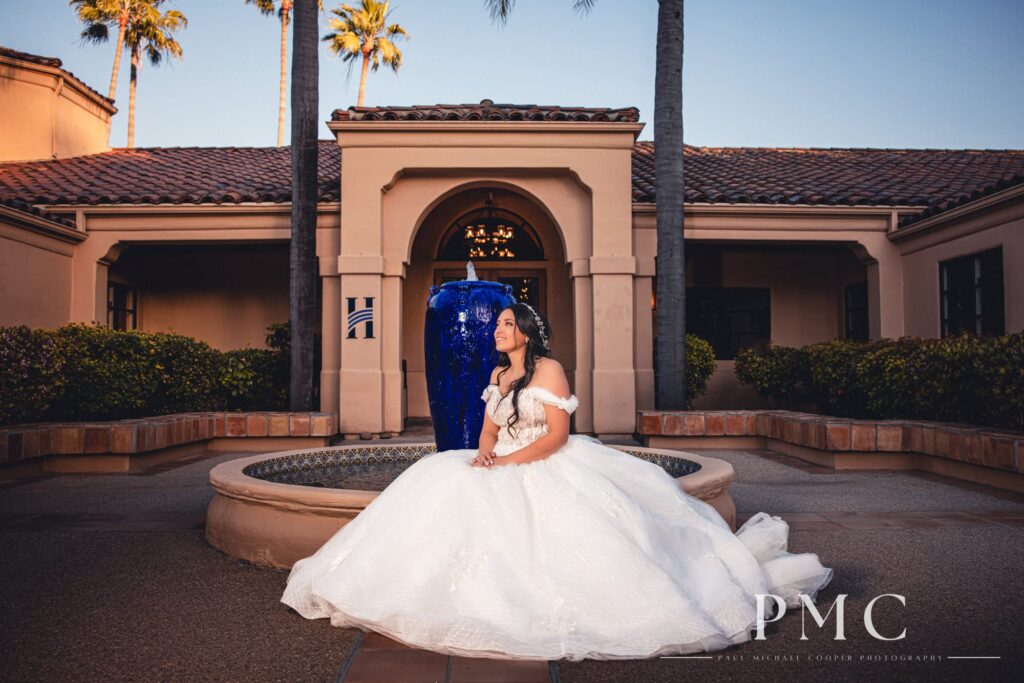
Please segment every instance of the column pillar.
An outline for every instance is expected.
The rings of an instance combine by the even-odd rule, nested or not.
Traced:
[[[883,234],[877,239],[869,242],[861,241],[862,245],[867,251],[873,261],[867,262],[869,322],[869,335],[870,339],[902,337],[905,331],[903,269],[900,254],[896,246],[890,243]]]
[[[339,382],[340,348],[342,331],[341,326],[340,280],[337,271],[337,258],[320,258],[320,265],[322,296],[322,364],[320,374],[320,411],[338,413],[340,396]]]
[[[653,285],[653,278],[655,271],[654,258],[637,258],[637,274],[634,278],[634,347],[636,374],[636,398],[638,410],[653,410],[655,406],[653,357],[653,311],[652,307]]]
[[[636,379],[634,349],[634,303],[633,280],[636,270],[636,259],[631,256],[594,256],[589,260],[593,293],[593,347],[594,351],[593,398],[594,431],[600,436],[627,435],[635,432],[636,416]]]
[[[349,439],[365,434],[376,435],[384,431],[383,333],[381,315],[383,292],[383,258],[379,256],[343,255],[338,258],[341,332],[339,379],[339,430]]]
[[[69,322],[91,323],[95,321],[105,324],[107,319],[106,306],[108,271],[110,265],[115,262],[123,249],[115,247],[116,240],[105,239],[103,235],[92,234],[90,238],[76,247],[72,265],[71,301]]]
[[[593,351],[593,298],[589,267],[589,259],[576,259],[571,262],[570,274],[573,290],[573,306],[575,330],[575,368],[573,380],[574,391],[580,404],[575,413],[575,428],[578,433],[594,433],[592,377],[594,360]]]
[[[382,341],[381,355],[382,365],[383,407],[383,431],[397,436],[404,429],[405,413],[405,405],[403,399],[402,349],[403,331],[403,305],[402,296],[405,273],[405,265],[400,258],[385,258],[382,285],[382,304],[380,312]]]

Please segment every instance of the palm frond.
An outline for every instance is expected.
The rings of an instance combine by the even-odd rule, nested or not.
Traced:
[[[595,4],[595,0],[575,0],[573,7],[575,11],[579,14],[584,14],[589,13]]]
[[[506,24],[515,4],[515,0],[485,0],[485,3],[489,10],[492,22],[497,22],[503,25]]]
[[[271,15],[275,13],[275,4],[274,0],[244,0],[245,4],[253,6],[263,15]]]
[[[379,38],[377,42],[381,59],[384,64],[391,67],[397,73],[402,61],[402,53],[391,41],[386,38]]]
[[[99,43],[106,42],[109,38],[109,31],[107,25],[100,23],[88,23],[82,31],[81,36],[82,42]]]

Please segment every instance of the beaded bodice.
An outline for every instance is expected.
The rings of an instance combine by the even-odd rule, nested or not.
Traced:
[[[486,411],[491,420],[499,426],[499,431],[496,448],[506,452],[526,446],[547,433],[548,428],[544,404],[554,405],[570,414],[575,411],[578,405],[577,397],[571,395],[566,399],[560,398],[547,389],[533,386],[527,387],[520,392],[519,403],[519,419],[510,431],[507,423],[514,413],[512,393],[503,397],[497,385],[489,384],[480,397],[486,402]]]

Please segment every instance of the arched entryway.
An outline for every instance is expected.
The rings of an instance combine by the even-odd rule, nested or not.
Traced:
[[[426,302],[431,285],[465,278],[466,261],[472,258],[479,278],[511,284],[515,295],[537,307],[550,320],[552,353],[564,365],[571,382],[575,368],[576,334],[573,311],[573,290],[563,244],[558,229],[545,210],[531,198],[504,187],[485,186],[464,189],[440,201],[425,217],[415,235],[403,285],[403,335],[402,356],[408,418],[429,417],[423,351],[423,331]],[[508,231],[504,240],[478,240],[479,233],[470,231],[488,216],[496,217]]]

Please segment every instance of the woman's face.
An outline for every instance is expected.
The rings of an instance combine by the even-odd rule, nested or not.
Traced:
[[[520,331],[516,324],[515,317],[511,309],[505,309],[499,316],[494,334],[496,348],[499,352],[508,353],[516,350],[525,345],[526,341],[525,335]]]

